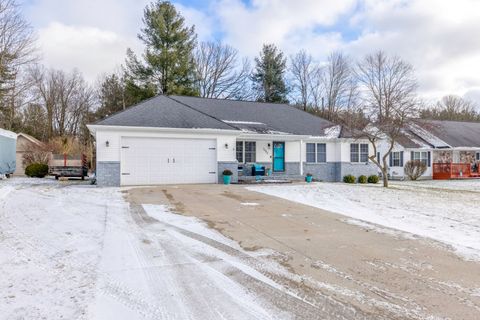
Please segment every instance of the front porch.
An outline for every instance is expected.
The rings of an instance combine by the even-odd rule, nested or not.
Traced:
[[[433,163],[432,179],[435,180],[463,179],[480,178],[478,164],[464,163]]]
[[[269,135],[245,134],[237,139],[235,147],[236,159],[238,163],[237,174],[239,183],[245,183],[257,181],[294,181],[303,180],[304,169],[302,164],[303,142],[303,136],[286,135],[280,134]]]

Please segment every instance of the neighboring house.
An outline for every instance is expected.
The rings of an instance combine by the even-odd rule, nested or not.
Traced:
[[[0,128],[0,176],[12,174],[15,170],[16,164],[16,159],[15,155],[17,135],[13,132],[5,130]]]
[[[25,175],[25,168],[23,159],[25,154],[31,153],[40,147],[43,147],[43,143],[39,140],[27,134],[23,133],[18,133],[17,137],[16,150],[16,161],[17,165],[15,170],[14,175]]]
[[[480,123],[470,122],[444,121],[430,120],[420,120],[411,125],[403,131],[404,134],[396,143],[389,157],[389,174],[392,179],[405,179],[404,168],[405,163],[411,160],[419,160],[423,162],[427,165],[427,171],[423,174],[422,178],[432,179],[442,179],[468,177],[478,175],[478,161],[480,161]],[[383,156],[388,149],[388,141],[381,141],[377,157]]]
[[[327,181],[340,181],[345,174],[362,175],[376,174],[378,169],[367,159],[372,149],[367,140],[355,139],[344,132],[341,127],[289,105],[177,96],[164,96],[160,95],[104,119],[88,127],[96,139],[97,171],[97,184],[107,186],[195,183],[218,183],[225,168],[233,171],[233,182],[249,178],[253,163],[270,168],[274,177],[302,177],[307,173],[312,173],[315,179]]]

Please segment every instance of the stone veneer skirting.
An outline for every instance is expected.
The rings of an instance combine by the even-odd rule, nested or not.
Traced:
[[[97,185],[104,187],[119,187],[121,182],[120,177],[120,162],[114,161],[98,161],[96,168],[96,181]]]
[[[233,174],[231,180],[232,183],[237,183],[238,181],[238,162],[236,161],[232,161],[228,162],[218,162],[218,183],[223,183],[223,172],[225,169],[229,169]]]

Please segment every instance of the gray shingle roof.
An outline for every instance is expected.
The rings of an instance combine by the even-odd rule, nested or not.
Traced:
[[[186,128],[204,128],[249,131],[259,133],[284,133],[302,135],[325,136],[324,130],[335,125],[324,119],[315,116],[286,104],[279,104],[228,100],[178,96],[165,96],[159,95],[111,116],[96,123],[97,125],[151,127]]]
[[[257,122],[264,124],[274,131],[300,135],[304,135],[321,136],[325,135],[324,129],[333,126],[334,124],[326,120],[313,115],[286,104],[266,103],[216,99],[208,99],[195,97],[175,96],[171,96],[172,99],[186,104],[205,113],[213,116],[218,119],[230,121]]]
[[[96,125],[119,126],[146,127],[183,128],[197,128],[214,129],[237,130],[234,127],[196,110],[181,103],[175,101],[165,96],[156,96],[156,97],[146,100],[138,104],[104,119],[96,123]]]
[[[445,121],[429,120],[423,120],[423,124],[419,124],[426,130],[430,132],[437,137],[447,143],[452,147],[480,147],[480,123],[478,122]]]

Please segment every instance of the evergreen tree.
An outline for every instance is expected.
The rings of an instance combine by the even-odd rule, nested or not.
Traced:
[[[267,102],[278,102],[283,103],[288,102],[286,97],[288,92],[285,79],[286,65],[286,59],[281,51],[273,44],[264,45],[259,57],[255,58],[256,66],[252,78],[254,84],[253,88],[257,95],[257,100]]]
[[[143,21],[144,27],[139,35],[139,39],[145,43],[146,48],[141,62],[130,49],[127,53],[126,70],[126,84],[132,94],[137,94],[140,99],[159,93],[163,94],[198,95],[194,85],[195,78],[193,52],[196,42],[195,28],[186,26],[184,19],[170,2],[157,0],[145,8]]]

